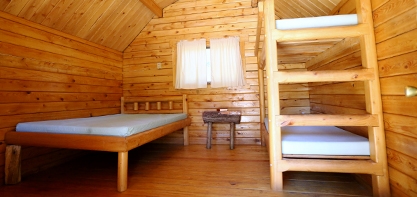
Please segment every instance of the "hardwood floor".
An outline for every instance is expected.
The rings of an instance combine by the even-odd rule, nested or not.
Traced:
[[[16,185],[0,186],[0,196],[4,197],[13,196],[111,196],[286,196],[318,196],[322,197],[333,196],[372,196],[372,192],[362,186],[349,174],[322,173],[290,172],[285,173],[284,192],[274,192],[270,190],[269,179],[269,168],[268,155],[264,146],[236,146],[234,150],[229,150],[229,145],[215,145],[209,150],[202,145],[179,146],[175,145],[148,144],[129,152],[129,177],[128,190],[123,193],[116,192],[117,153],[95,152],[66,164],[22,178],[22,182]]]

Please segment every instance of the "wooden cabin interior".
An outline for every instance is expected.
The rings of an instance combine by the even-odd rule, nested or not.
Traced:
[[[184,170],[193,170],[193,164],[215,161],[222,162],[226,160],[243,161],[238,164],[253,169],[246,173],[260,180],[242,191],[252,196],[281,194],[291,196],[308,195],[309,188],[296,194],[289,180],[282,186],[277,183],[282,177],[278,160],[282,159],[281,148],[276,148],[276,133],[280,133],[280,125],[291,124],[292,118],[299,120],[306,126],[307,117],[320,117],[341,116],[354,123],[334,125],[369,139],[371,144],[379,144],[371,148],[370,162],[374,161],[377,169],[372,176],[360,170],[352,176],[360,185],[370,189],[374,196],[417,196],[417,97],[405,97],[406,86],[417,86],[417,0],[176,0],[0,0],[0,169],[0,192],[24,190],[23,186],[5,186],[6,143],[5,138],[6,132],[15,132],[17,123],[24,122],[102,116],[121,113],[120,97],[180,96],[186,93],[191,124],[188,128],[189,146],[184,146],[184,131],[180,130],[159,139],[137,151],[139,156],[160,163],[184,164]],[[175,88],[176,44],[182,40],[221,38],[239,36],[246,85],[241,87],[211,88],[184,90]],[[45,180],[59,169],[86,165],[85,155],[95,154],[89,158],[91,163],[101,164],[108,161],[100,157],[102,153],[93,153],[89,151],[28,146],[23,146],[21,157],[21,175],[31,184],[30,180],[37,176]],[[357,32],[350,33],[342,28],[335,32],[316,32],[317,39],[310,36],[298,37],[297,29],[289,36],[271,32],[271,25],[275,20],[336,15],[359,14],[359,23],[371,24],[365,31],[374,33],[363,37]],[[214,154],[205,148],[207,137],[207,127],[202,118],[203,111],[214,111],[220,108],[241,111],[241,123],[235,127],[235,150],[228,150],[226,146],[230,141],[229,124],[213,124],[212,141]],[[196,193],[185,193],[200,184],[174,193],[152,193],[157,196],[210,195],[210,189]],[[265,116],[269,118],[272,134],[262,132]],[[220,168],[225,177],[236,168]],[[104,192],[117,191],[106,181]],[[351,82],[342,73],[357,74]],[[372,119],[369,124],[359,121],[366,116]],[[376,182],[385,182],[386,186],[376,189]],[[144,168],[152,168],[152,164],[138,164]],[[327,120],[314,118],[316,125]],[[289,172],[285,177],[297,176],[296,172]],[[218,192],[211,196],[226,196],[226,193]],[[104,180],[113,178],[105,175],[101,175]],[[365,62],[370,57],[375,64]],[[322,74],[327,80],[314,76]],[[284,191],[292,189],[290,193],[275,193]],[[230,195],[239,195],[238,189]],[[284,71],[282,75],[271,72]],[[275,79],[275,75],[280,75],[282,79]],[[148,155],[158,153],[154,158]],[[360,7],[363,3],[370,7]],[[126,195],[136,195],[129,191]]]

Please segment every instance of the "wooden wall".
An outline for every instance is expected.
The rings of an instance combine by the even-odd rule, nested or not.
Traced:
[[[203,122],[201,116],[203,111],[224,108],[239,110],[243,113],[241,124],[236,125],[236,144],[260,144],[259,90],[258,86],[257,59],[254,55],[254,51],[257,22],[257,8],[251,8],[251,0],[234,0],[228,1],[206,0],[197,1],[191,0],[180,0],[165,8],[163,18],[152,19],[138,36],[124,52],[123,75],[123,96],[173,95],[188,94],[189,108],[189,114],[192,119],[192,123],[189,130],[191,144],[206,144],[206,126]],[[173,86],[173,62],[176,44],[180,40],[190,40],[198,38],[220,38],[228,36],[239,36],[244,56],[244,63],[246,67],[246,78],[247,86],[238,88],[211,88],[195,90],[175,90]],[[229,144],[229,124],[214,124],[212,144]],[[159,141],[167,143],[182,143],[182,134],[177,132]],[[156,66],[157,61],[162,63],[162,69],[158,70]]]
[[[398,196],[417,196],[417,97],[408,98],[404,96],[404,92],[405,86],[409,85],[417,87],[417,1],[413,0],[374,0],[374,21],[380,77],[385,126],[389,169],[391,187],[393,195]]]
[[[409,98],[404,97],[404,90],[406,85],[417,86],[417,2],[413,0],[372,0],[374,22],[382,97],[386,136],[390,182],[393,196],[417,196],[417,98],[417,97]],[[363,113],[365,109],[363,94],[363,83],[356,83],[314,84],[309,84],[311,88],[310,95],[312,112],[329,113]],[[327,69],[355,69],[360,66],[359,47],[354,39],[346,39],[344,44],[340,43],[342,51],[334,47],[320,57],[306,63],[306,67],[310,70]],[[354,0],[350,0],[341,8],[339,13],[353,13]],[[366,130],[358,130],[359,134],[366,135]]]
[[[4,153],[5,149],[4,134],[9,131],[13,131],[18,122],[95,116],[120,113],[120,98],[122,94],[122,53],[100,46],[66,34],[5,13],[0,11],[0,117],[1,121],[0,128],[0,185],[4,180]],[[22,153],[23,160],[22,167],[22,174],[34,172],[66,161],[77,155],[79,151],[29,147],[25,147]]]

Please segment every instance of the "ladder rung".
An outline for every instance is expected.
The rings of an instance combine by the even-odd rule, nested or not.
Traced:
[[[372,80],[376,77],[372,69],[361,69],[359,70],[338,70],[332,71],[334,70],[324,71],[312,71],[290,72],[274,72],[274,78],[275,82],[280,83],[293,83],[316,82],[325,82],[348,81],[361,81]]]
[[[359,25],[349,26],[330,27],[318,28],[300,29],[292,30],[279,30],[275,29],[273,32],[273,37],[277,42],[292,41],[312,40],[325,39],[341,38],[356,37],[366,34],[368,34],[369,29],[367,24],[357,24]]]
[[[367,114],[359,115],[340,115],[318,114],[312,114],[310,115],[276,115],[276,121],[277,125],[284,126],[378,126],[378,115]]]
[[[325,172],[334,172],[353,173],[366,174],[383,175],[383,170],[382,165],[372,161],[373,160],[332,160],[310,159],[286,159],[278,161],[277,165],[280,171],[284,172],[285,171],[302,171]]]

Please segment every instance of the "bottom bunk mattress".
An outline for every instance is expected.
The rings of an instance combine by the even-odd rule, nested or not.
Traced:
[[[41,132],[50,133],[73,134],[86,134],[93,135],[116,136],[125,137],[174,122],[188,118],[186,114],[116,114],[114,115],[110,115],[94,117],[57,120],[53,120],[32,122],[18,123],[16,127],[16,132]]]
[[[331,155],[368,156],[370,155],[369,142],[367,138],[360,136],[334,126],[287,126],[281,127],[282,139],[282,154],[291,155]],[[268,120],[265,120],[265,125],[268,132]]]

